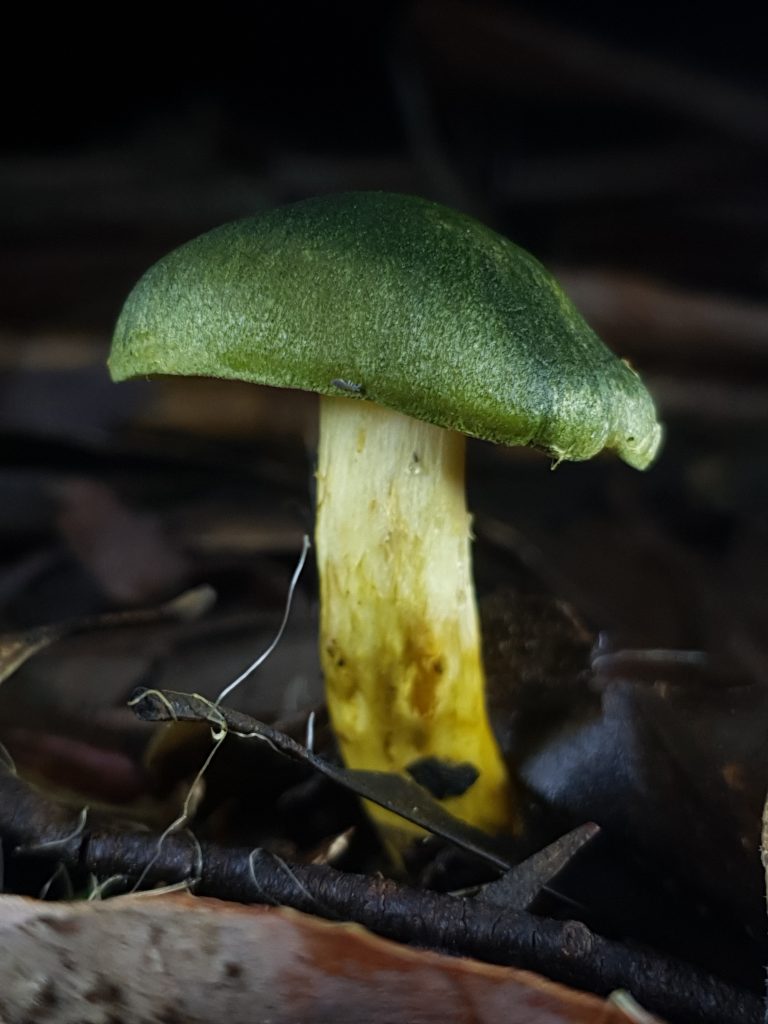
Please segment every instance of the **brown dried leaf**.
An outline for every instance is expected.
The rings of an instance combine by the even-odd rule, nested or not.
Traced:
[[[187,591],[177,597],[154,608],[132,610],[74,619],[68,621],[0,635],[0,683],[4,682],[30,658],[56,641],[76,633],[120,626],[129,626],[151,622],[174,621],[191,621],[205,614],[215,601],[215,594],[210,587],[203,585]]]
[[[50,1024],[83,1019],[83,1007],[123,1021],[179,1020],[195,1024],[225,1020],[230,1024],[289,1024],[310,1020],[317,1024],[350,1024],[407,1021],[411,1024],[499,1024],[627,1024],[627,1017],[620,1008],[523,971],[411,949],[377,937],[356,925],[330,923],[287,909],[242,906],[206,899],[178,896],[122,897],[101,903],[52,904],[14,897],[0,898],[0,1018],[11,1024],[36,1017],[43,1005]]]

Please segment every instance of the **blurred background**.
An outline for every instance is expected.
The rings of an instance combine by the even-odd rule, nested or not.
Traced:
[[[716,546],[721,566],[763,578],[765,475],[768,231],[765,185],[768,97],[760,20],[650,7],[619,9],[610,4],[422,2],[256,5],[247,17],[221,16],[163,27],[141,8],[116,29],[55,19],[27,57],[25,76],[15,78],[5,110],[0,171],[0,418],[7,463],[23,467],[44,455],[44,442],[93,452],[130,426],[209,438],[273,435],[305,438],[313,404],[195,382],[112,388],[103,367],[111,330],[123,299],[143,270],[171,247],[216,224],[310,195],[346,189],[381,189],[421,194],[474,214],[528,248],[554,270],[597,331],[648,378],[668,428],[667,450],[658,467],[644,479],[621,470],[619,489],[630,506],[640,492],[655,511],[644,525],[646,541],[661,517],[694,562],[703,545]],[[485,448],[482,458],[522,461],[544,493],[542,518],[571,520],[573,495],[591,487],[591,468],[564,466],[550,479],[546,465]],[[701,643],[668,607],[681,577],[695,566],[665,564],[662,605],[644,613],[657,627],[656,643]],[[493,513],[514,519],[521,507],[518,487],[494,480]],[[18,559],[38,521],[28,508],[5,543],[5,556]],[[13,519],[20,507],[4,497],[2,522]],[[728,615],[747,620],[750,612],[729,602]],[[735,504],[747,519],[734,530]]]
[[[211,582],[220,593],[217,610],[204,628],[70,639],[27,665],[4,701],[5,733],[52,700],[57,716],[78,686],[90,693],[95,677],[109,708],[139,679],[183,680],[189,689],[216,688],[252,654],[280,608],[302,533],[311,527],[313,399],[231,384],[182,380],[111,385],[104,367],[111,331],[124,297],[143,270],[169,249],[211,226],[303,197],[347,188],[415,192],[474,214],[532,251],[555,272],[598,333],[640,370],[657,398],[668,441],[658,465],[643,475],[608,460],[551,469],[541,456],[476,444],[470,454],[470,503],[476,515],[478,585],[484,595],[504,587],[568,600],[592,631],[626,647],[702,649],[737,675],[762,679],[768,660],[768,521],[768,208],[765,191],[768,109],[763,33],[757,16],[670,6],[416,0],[402,3],[253,5],[247,16],[223,9],[161,27],[157,12],[132,8],[113,27],[54,14],[41,41],[32,12],[16,39],[24,71],[7,84],[0,170],[0,618],[7,631],[162,600],[197,582]],[[318,694],[312,568],[308,568],[290,640],[275,655],[256,700],[282,713]]]

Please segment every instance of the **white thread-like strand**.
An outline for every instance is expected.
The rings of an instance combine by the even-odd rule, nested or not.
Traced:
[[[183,891],[191,892],[192,883],[189,879],[185,879],[178,882],[169,884],[152,889],[137,891],[132,891],[130,894],[133,899],[163,895]]]
[[[117,874],[107,878],[100,883],[95,884],[89,893],[87,899],[88,902],[92,902],[99,901],[106,898],[108,890],[118,884],[125,885],[129,880],[129,876],[121,874]],[[97,881],[93,875],[92,877],[93,882]]]
[[[153,696],[164,704],[174,722],[179,722],[175,710],[170,702],[163,692],[153,688],[143,690],[127,701],[127,707],[133,707],[139,704],[149,696]]]
[[[257,857],[261,857],[265,852],[261,847],[256,847],[250,851],[248,858],[249,869],[251,878],[257,897],[261,896],[261,901],[273,905],[277,905],[275,901],[267,894],[264,893],[256,878],[255,868],[254,864]]]
[[[198,884],[202,877],[203,873],[204,861],[202,848],[200,842],[197,837],[191,829],[187,828],[186,831],[194,845],[196,853],[196,857],[193,877],[188,880],[188,885],[190,892]]]
[[[74,892],[69,874],[64,863],[60,860],[56,866],[55,870],[42,887],[38,895],[38,900],[45,900],[54,882],[59,878],[63,878],[65,884],[66,894],[62,899],[69,900],[74,899]]]
[[[163,845],[168,837],[186,827],[191,818],[191,802],[196,789],[227,734],[227,726],[218,709],[219,703],[224,699],[267,659],[281,640],[289,618],[294,594],[311,545],[309,537],[304,535],[301,553],[289,585],[283,617],[277,632],[271,643],[253,663],[238,677],[224,688],[213,703],[196,695],[216,713],[218,730],[211,724],[211,732],[214,744],[189,788],[180,815],[160,834],[153,856],[144,868],[130,891],[132,895],[137,895],[147,876],[161,855]],[[200,878],[199,873],[196,878],[179,883],[174,883],[174,887],[161,891],[175,891],[175,887],[192,888]],[[149,691],[164,702],[174,720],[176,715],[168,699],[158,690]],[[202,871],[202,850],[197,842],[198,866]],[[145,691],[130,702],[134,704],[148,696]],[[94,893],[88,898],[96,898]]]
[[[85,805],[82,809],[79,815],[77,824],[74,830],[70,833],[58,839],[48,840],[29,846],[19,847],[26,852],[35,852],[62,847],[81,836],[84,831],[89,811],[89,806]]]
[[[280,641],[285,630],[289,618],[294,594],[311,545],[308,535],[304,535],[301,554],[290,582],[282,621],[274,638],[268,647],[239,676],[222,690],[214,702],[217,705],[227,697],[269,657]]]
[[[310,753],[314,753],[314,730],[316,713],[313,709],[309,714],[306,727],[305,746]]]
[[[154,855],[143,869],[131,890],[131,895],[139,891],[146,877],[161,855],[163,845],[169,836],[185,827],[189,821],[191,816],[190,808],[193,796],[199,783],[224,740],[227,732],[223,732],[215,742],[189,788],[180,814],[159,836]]]
[[[656,1018],[646,1011],[634,998],[630,992],[623,990],[615,990],[608,996],[608,1002],[614,1005],[627,1016],[628,1020],[636,1024],[655,1024]]]
[[[258,894],[274,905],[278,905],[278,901],[274,901],[270,896],[266,895],[257,880],[255,872],[255,860],[266,855],[272,862],[276,863],[282,872],[287,875],[299,891],[313,904],[320,908],[324,907],[304,885],[283,859],[276,854],[269,853],[259,846],[249,852],[249,868],[252,882]]]

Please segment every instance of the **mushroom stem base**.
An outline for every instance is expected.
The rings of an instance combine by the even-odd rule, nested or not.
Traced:
[[[450,779],[463,777],[456,765],[473,765],[478,777],[466,790],[443,800],[447,810],[489,832],[509,831],[515,825],[509,778],[487,717],[479,627],[471,572],[469,522],[464,493],[465,437],[366,402],[344,398],[321,398],[316,544],[321,586],[321,654],[330,714],[345,762],[351,768],[399,772],[426,758],[435,759]],[[374,819],[391,829],[392,816],[373,808]]]

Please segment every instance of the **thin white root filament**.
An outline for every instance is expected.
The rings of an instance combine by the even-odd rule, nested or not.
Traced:
[[[301,574],[303,570],[311,543],[308,535],[304,535],[301,553],[290,582],[283,617],[277,632],[269,646],[234,680],[221,691],[215,701],[217,705],[227,697],[258,668],[262,665],[278,645],[285,630],[289,618],[295,591]]]

